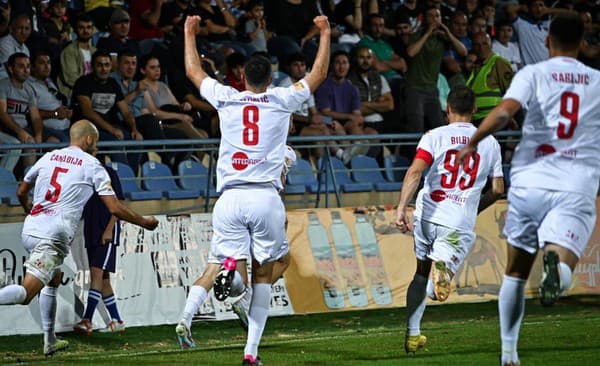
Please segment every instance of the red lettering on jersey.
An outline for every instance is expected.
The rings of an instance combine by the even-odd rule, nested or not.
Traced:
[[[241,152],[237,152],[233,154],[232,159],[232,167],[236,170],[240,171],[246,169],[248,165],[249,160],[247,155],[245,153]]]

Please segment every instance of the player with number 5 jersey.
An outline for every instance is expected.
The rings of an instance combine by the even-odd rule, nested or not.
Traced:
[[[577,60],[578,51],[583,39],[584,25],[577,13],[561,14],[552,20],[546,42],[551,56],[549,60],[528,66],[516,74],[501,103],[487,116],[469,142],[459,154],[459,160],[464,160],[476,150],[486,136],[506,125],[520,109],[526,110],[521,139],[513,158],[511,170],[511,186],[508,196],[508,211],[504,231],[508,242],[506,270],[499,294],[499,313],[502,347],[501,364],[509,366],[519,365],[517,346],[521,324],[525,309],[525,286],[539,249],[543,250],[543,274],[539,289],[541,304],[551,306],[563,291],[569,288],[572,273],[591,236],[596,220],[596,198],[600,177],[600,72],[584,65]]]
[[[44,354],[48,356],[67,347],[69,342],[57,338],[54,331],[57,290],[62,278],[60,267],[70,250],[71,243],[80,221],[85,204],[95,191],[101,198],[111,214],[150,230],[155,229],[159,222],[153,217],[143,217],[126,207],[116,198],[107,172],[93,155],[97,151],[96,144],[99,138],[98,129],[88,120],[79,120],[70,127],[71,146],[47,153],[29,170],[18,190],[17,195],[22,206],[28,214],[23,225],[22,242],[29,255],[24,265],[27,270],[22,283],[6,286],[0,289],[0,305],[21,304],[26,305],[39,293],[39,301],[44,337]],[[33,203],[29,197],[29,191],[34,188]]]
[[[481,142],[479,150],[471,155],[461,165],[458,159],[458,152],[470,139],[476,129],[470,122],[475,109],[475,93],[465,85],[452,88],[447,101],[448,125],[436,128],[424,134],[418,145],[415,157],[405,176],[397,211],[396,224],[402,232],[413,229],[417,270],[407,292],[407,330],[405,342],[405,352],[414,352],[425,345],[426,337],[420,333],[420,324],[426,305],[427,295],[434,300],[445,301],[451,292],[452,278],[458,270],[475,243],[474,227],[477,214],[490,205],[504,193],[500,146],[492,135]],[[412,224],[407,214],[407,205],[412,200],[425,169],[429,169],[424,184],[418,195]],[[492,180],[491,189],[481,196],[488,178]],[[427,280],[432,269],[432,280]]]

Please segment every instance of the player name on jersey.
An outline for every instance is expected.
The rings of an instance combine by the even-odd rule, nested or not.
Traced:
[[[68,155],[57,154],[53,154],[50,158],[50,161],[55,161],[62,162],[78,166],[82,166],[83,162],[84,161],[80,158]]]
[[[469,142],[470,138],[471,137],[465,136],[452,136],[451,139],[451,144],[462,144],[466,145]]]
[[[269,103],[269,99],[267,95],[262,95],[264,96],[256,97],[250,96],[246,96],[239,101],[246,102],[254,102],[265,103]]]
[[[580,84],[589,85],[590,81],[590,75],[586,74],[577,73],[563,72],[557,73],[559,72],[555,72],[551,74],[554,81],[563,83],[576,84]]]

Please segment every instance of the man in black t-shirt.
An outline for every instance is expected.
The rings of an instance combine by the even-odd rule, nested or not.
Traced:
[[[92,62],[93,72],[78,79],[75,84],[73,90],[72,106],[74,107],[73,120],[88,119],[99,129],[100,141],[137,140],[143,140],[142,134],[137,130],[135,119],[124,99],[123,93],[115,80],[109,76],[111,69],[111,56],[104,51],[96,51],[92,56]],[[111,160],[128,164],[136,171],[139,163],[139,153],[135,154],[131,153],[125,155],[121,148],[110,148],[122,152],[114,152],[110,154]],[[119,118],[119,112],[123,119]]]

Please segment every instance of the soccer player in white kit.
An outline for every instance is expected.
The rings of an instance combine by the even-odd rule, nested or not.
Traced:
[[[56,307],[56,292],[61,280],[62,274],[60,267],[69,252],[71,243],[80,221],[85,204],[96,190],[111,213],[119,218],[153,231],[159,223],[155,217],[143,217],[123,205],[115,196],[108,173],[94,156],[99,135],[95,126],[86,120],[81,120],[72,125],[70,132],[71,146],[47,153],[28,171],[17,193],[20,202],[28,214],[23,225],[22,238],[23,244],[30,255],[25,264],[26,273],[21,285],[9,285],[0,289],[0,305],[27,304],[40,292],[39,300],[44,337],[44,355],[50,355],[69,346],[67,341],[57,339],[54,330]],[[29,198],[29,191],[34,188],[33,203]]]
[[[600,175],[600,73],[576,60],[585,27],[577,14],[556,16],[551,23],[547,43],[551,59],[527,66],[516,74],[501,103],[487,116],[469,142],[460,153],[460,158],[465,159],[477,149],[480,141],[494,131],[502,128],[521,107],[527,111],[520,142],[512,159],[511,186],[508,196],[508,212],[504,232],[508,241],[506,269],[498,300],[502,347],[501,361],[503,365],[519,365],[517,350],[519,332],[525,309],[525,286],[538,250],[543,248],[543,275],[540,287],[541,304],[551,305],[560,294],[569,287],[572,273],[591,236],[596,218],[596,197]]]
[[[478,152],[461,166],[458,160],[458,153],[477,129],[470,123],[472,114],[475,110],[475,96],[471,89],[465,86],[457,86],[451,91],[447,100],[447,111],[449,124],[429,131],[420,140],[415,157],[405,177],[397,210],[396,224],[402,232],[413,230],[417,263],[416,272],[407,292],[407,331],[405,341],[405,351],[413,353],[424,346],[427,339],[420,331],[420,324],[426,305],[428,293],[433,300],[445,301],[451,292],[452,278],[474,245],[476,237],[474,229],[477,214],[497,200],[504,192],[500,147],[497,141],[491,136],[482,141]],[[407,215],[407,207],[419,185],[423,172],[429,167],[423,187],[418,194],[412,224]],[[491,180],[491,189],[481,196],[489,176]],[[433,263],[433,281],[427,281]]]
[[[186,75],[199,89],[202,96],[218,110],[222,137],[220,144],[217,166],[217,190],[222,193],[215,205],[213,212],[213,233],[208,264],[203,274],[190,289],[181,320],[175,329],[180,345],[184,348],[195,346],[189,330],[192,318],[215,283],[222,263],[227,259],[234,258],[237,262],[237,271],[246,276],[246,262],[250,253],[253,263],[253,294],[248,318],[249,326],[247,342],[244,352],[243,365],[256,365],[259,342],[268,316],[273,265],[281,254],[285,236],[285,209],[277,191],[282,188],[280,178],[285,154],[287,134],[291,115],[327,77],[330,48],[330,29],[327,17],[319,16],[313,20],[320,33],[319,47],[312,70],[304,79],[286,88],[266,88],[271,82],[271,62],[262,56],[252,56],[244,66],[244,79],[246,91],[240,92],[230,87],[222,85],[208,76],[202,69],[196,45],[200,16],[187,17],[184,28]]]

